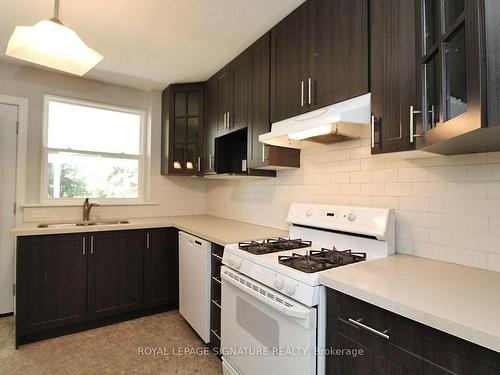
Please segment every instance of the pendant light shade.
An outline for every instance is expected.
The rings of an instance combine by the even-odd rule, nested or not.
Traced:
[[[32,26],[17,26],[14,31],[7,45],[6,55],[73,74],[81,76],[88,72],[92,68],[103,59],[102,55],[87,46],[73,30],[62,25],[58,19],[58,1],[56,0],[55,17],[50,20],[43,20]]]

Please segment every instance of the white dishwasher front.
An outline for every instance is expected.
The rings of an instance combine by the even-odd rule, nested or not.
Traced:
[[[203,340],[207,344],[210,340],[210,275],[211,265],[210,261],[211,253],[211,243],[184,232],[179,232],[179,312],[184,318],[193,328]]]

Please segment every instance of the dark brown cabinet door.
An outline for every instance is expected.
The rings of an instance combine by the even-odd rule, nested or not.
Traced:
[[[217,136],[227,133],[229,129],[229,123],[232,110],[233,85],[232,80],[232,70],[230,65],[229,65],[223,69],[216,75],[217,87]]]
[[[176,307],[178,302],[178,231],[173,228],[164,228],[160,229],[153,229],[145,231],[145,242],[146,244],[144,256],[144,308],[151,308],[161,306],[169,306]]]
[[[251,63],[251,102],[250,125],[248,129],[248,155],[249,165],[253,164],[257,161],[261,161],[263,144],[259,142],[259,135],[263,134],[270,131],[270,109],[269,105],[270,93],[270,87],[269,83],[270,75],[270,35],[268,33],[251,46],[249,51]]]
[[[218,127],[218,81],[215,76],[206,81],[206,94],[205,99],[206,103],[205,110],[204,137],[204,155],[203,170],[204,174],[208,174],[215,173],[215,139],[217,135]]]
[[[420,102],[417,98],[417,75],[415,59],[416,39],[415,40],[416,28],[415,21],[416,7],[415,0],[371,0],[371,79],[372,113],[372,153],[379,153],[403,151],[415,149],[415,138],[411,138],[410,128],[413,122],[410,118],[410,108],[420,108]],[[413,131],[417,131],[417,126],[415,125]]]
[[[313,78],[311,72],[311,46],[313,42],[312,33],[312,26],[314,7],[312,1],[307,1],[288,16],[271,30],[271,122],[276,122],[291,117],[309,110],[308,101],[308,80]]]
[[[143,308],[143,273],[144,233],[140,231],[118,231],[114,232],[102,232],[89,235],[89,256],[88,289],[88,317],[97,318],[123,313]]]
[[[368,63],[368,55],[369,51],[368,40],[368,0],[313,0],[315,4],[315,43],[313,73],[311,85],[311,103],[313,108],[319,108],[367,93],[369,92]]]
[[[251,90],[250,83],[250,54],[248,50],[246,50],[231,63],[232,77],[232,107],[229,114],[228,127],[230,132],[244,128],[248,126],[248,114]]]
[[[177,84],[171,85],[163,92],[162,103],[162,174],[168,174],[193,175],[202,174],[203,138],[204,104],[204,83],[191,83],[189,84]]]
[[[79,234],[70,235],[59,235],[23,237],[18,238],[17,249],[17,264],[16,325],[17,335],[36,332],[81,322],[85,319],[85,307],[87,288],[87,263],[86,236]]]

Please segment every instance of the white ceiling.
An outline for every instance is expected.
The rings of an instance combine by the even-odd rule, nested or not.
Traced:
[[[174,82],[189,82],[206,80],[305,0],[83,0],[60,0],[60,18],[63,23],[78,33],[85,43],[104,55],[104,60],[88,73],[86,77],[143,89],[161,89]],[[41,20],[52,18],[53,0],[0,0],[0,60],[20,62],[4,55],[8,40],[16,25],[32,25]]]

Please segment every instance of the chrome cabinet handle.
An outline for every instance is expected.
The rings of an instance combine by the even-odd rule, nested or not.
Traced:
[[[208,169],[211,170],[212,170],[212,156],[213,155],[209,154],[208,163]]]
[[[374,124],[375,120],[374,115],[371,115],[371,148],[374,148],[375,146],[375,135],[374,130],[375,132]]]
[[[263,142],[262,147],[262,162],[265,162],[266,158],[265,160],[265,145]]]
[[[364,319],[358,319],[356,320],[348,317],[348,321],[354,325],[369,332],[379,336],[387,340],[389,340],[389,335],[387,335],[388,330],[383,330],[385,331],[381,332],[366,325],[360,322]]]
[[[304,81],[301,81],[300,84],[300,106],[303,107],[304,105]]]
[[[201,172],[201,157],[198,157],[197,160],[197,168],[198,172]]]
[[[149,249],[150,247],[150,234],[148,231],[146,234],[146,248]]]
[[[93,244],[94,242],[94,237],[92,236],[89,238],[91,239],[90,243],[91,241],[90,246],[90,254],[93,254],[94,250],[93,252],[94,248]]]
[[[223,119],[223,128],[226,129],[226,118],[227,114],[225,111]]]
[[[82,237],[82,254],[85,255],[86,251],[86,237]]]
[[[423,112],[414,110],[414,106],[412,105],[410,105],[410,134],[409,139],[411,144],[412,143],[414,142],[414,138],[419,137],[423,137],[420,135],[416,135],[414,131],[414,115],[416,114],[420,114]]]
[[[230,116],[230,112],[227,112],[227,129],[230,129],[231,127]]]
[[[308,104],[312,104],[312,81],[310,77],[308,80]]]

